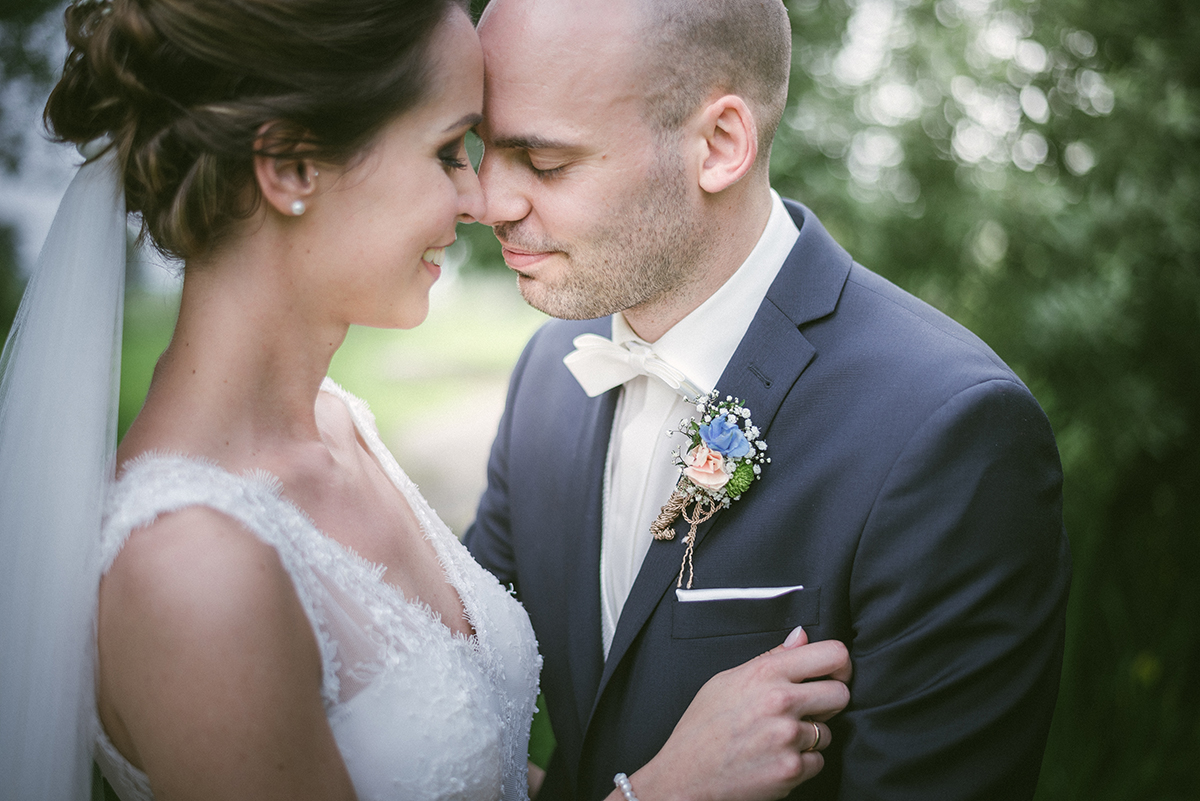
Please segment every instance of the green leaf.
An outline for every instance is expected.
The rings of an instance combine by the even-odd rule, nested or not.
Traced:
[[[726,493],[731,497],[736,497],[742,495],[749,487],[755,478],[751,464],[748,460],[740,462],[725,487]]]

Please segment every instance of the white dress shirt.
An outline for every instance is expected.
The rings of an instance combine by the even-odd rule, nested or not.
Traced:
[[[683,435],[669,433],[694,414],[695,407],[657,378],[642,375],[625,382],[616,406],[605,470],[601,562],[601,618],[604,652],[607,657],[620,614],[652,539],[649,529],[674,489],[680,475],[672,454],[688,441]],[[768,289],[800,234],[777,193],[772,190],[772,208],[766,227],[746,261],[716,292],[649,347],[706,393],[713,389],[750,325]],[[639,339],[620,312],[612,316],[612,339],[617,344]]]

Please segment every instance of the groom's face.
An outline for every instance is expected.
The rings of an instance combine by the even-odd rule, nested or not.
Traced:
[[[685,281],[692,251],[693,210],[699,193],[687,180],[677,140],[655,130],[642,119],[644,93],[639,79],[636,37],[630,36],[632,10],[572,0],[547,10],[545,0],[494,0],[478,29],[486,57],[485,123],[478,129],[486,147],[479,174],[488,203],[484,222],[492,225],[528,303],[556,317],[587,319],[655,302]]]

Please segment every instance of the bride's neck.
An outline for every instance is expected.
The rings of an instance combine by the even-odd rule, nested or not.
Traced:
[[[189,266],[184,284],[178,321],[171,342],[157,364],[145,407],[127,436],[131,450],[171,449],[231,462],[320,440],[314,409],[317,394],[333,355],[346,336],[347,326],[328,321],[297,290],[287,264],[275,263],[269,255],[243,251]]]

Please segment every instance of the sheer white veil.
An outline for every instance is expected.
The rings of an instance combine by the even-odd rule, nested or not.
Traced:
[[[0,800],[77,801],[88,797],[91,778],[95,611],[99,576],[98,547],[104,491],[114,467],[126,245],[126,211],[114,147],[96,158],[104,144],[91,143],[80,151],[90,158],[79,170],[61,202],[0,360]]]

